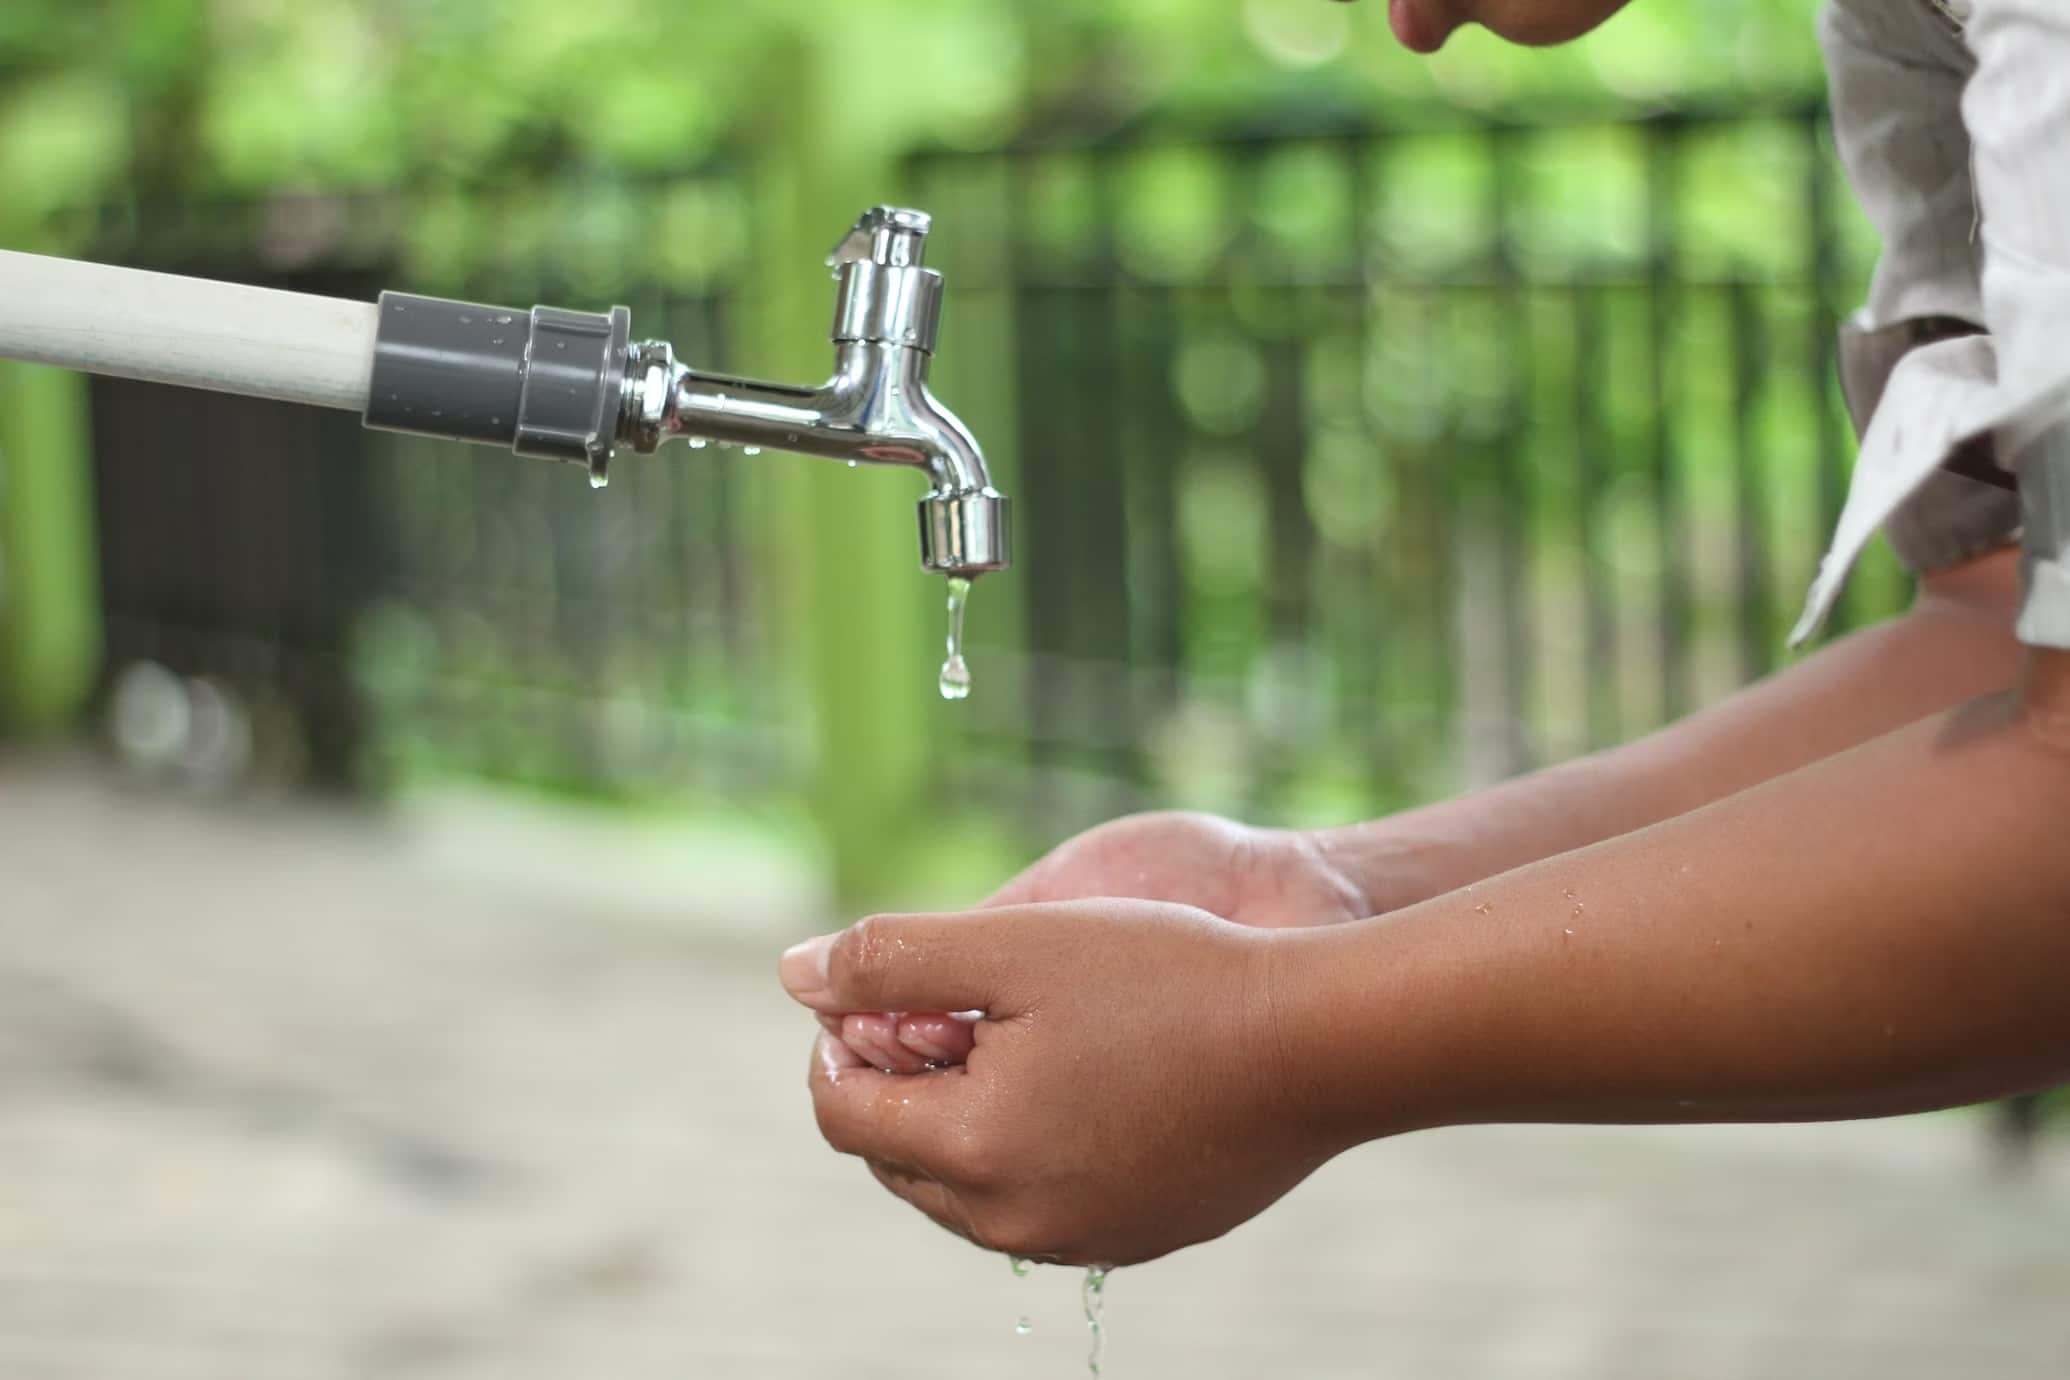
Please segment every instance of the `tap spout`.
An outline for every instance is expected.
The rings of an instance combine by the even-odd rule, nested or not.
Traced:
[[[826,259],[837,285],[833,326],[834,372],[819,386],[793,386],[699,371],[679,364],[665,341],[632,346],[624,376],[618,435],[648,453],[670,436],[805,453],[861,464],[910,466],[925,471],[931,485],[918,510],[922,568],[957,577],[1001,569],[1010,564],[1010,502],[993,488],[981,449],[967,427],[931,394],[927,381],[941,314],[942,275],[922,263],[931,220],[924,212],[882,205],[865,211]]]
[[[658,404],[639,397],[627,399],[639,449],[649,450],[671,436],[787,451],[858,463],[908,466],[926,473],[930,489],[919,505],[921,564],[932,572],[969,576],[1009,565],[1009,501],[993,488],[982,450],[966,425],[931,394],[927,382],[928,353],[887,340],[837,341],[834,373],[818,386],[794,386],[700,371],[675,363],[666,344],[651,341],[637,347],[627,386],[631,391],[659,393]]]

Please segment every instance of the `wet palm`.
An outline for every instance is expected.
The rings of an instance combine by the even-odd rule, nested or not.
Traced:
[[[1188,905],[1237,923],[1264,929],[1337,923],[1367,914],[1363,893],[1303,833],[1257,828],[1201,812],[1160,812],[1120,818],[1068,839],[988,898],[987,907],[1115,896]],[[972,1047],[969,1022],[941,1014],[857,1013],[822,1021],[860,1062],[899,1072],[918,1072],[932,1065],[960,1062]]]

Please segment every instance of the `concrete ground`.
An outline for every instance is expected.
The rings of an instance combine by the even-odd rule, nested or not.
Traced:
[[[197,806],[119,787],[84,771],[0,763],[0,1376],[12,1380],[427,1380],[1056,1377],[1084,1374],[1075,1276],[1044,1269],[1028,1280],[919,1221],[816,1139],[801,1085],[810,1028],[770,980],[774,951],[821,920],[795,863],[739,842],[680,841],[655,828],[479,801],[442,802],[379,822],[300,805]],[[1593,1380],[1987,1380],[2070,1375],[2070,1161],[2058,1146],[2021,1182],[1992,1177],[1974,1119],[1947,1117],[1835,1127],[1656,1130],[1488,1128],[1416,1136],[1348,1156],[1229,1240],[1114,1277],[1107,1376]]]

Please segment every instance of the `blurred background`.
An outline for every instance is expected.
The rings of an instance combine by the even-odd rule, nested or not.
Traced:
[[[29,1376],[924,1375],[1068,1373],[1083,1361],[1069,1280],[1026,1280],[921,1225],[818,1145],[798,1080],[809,1035],[768,978],[775,948],[872,905],[957,905],[1069,832],[1126,810],[1179,804],[1280,824],[1334,823],[1436,798],[1644,731],[1771,668],[1843,496],[1852,447],[1830,353],[1876,250],[1833,165],[1808,0],[1645,0],[1580,45],[1520,53],[1468,31],[1427,62],[1395,47],[1382,5],[1299,0],[767,0],[732,6],[296,0],[12,0],[0,10],[0,245],[365,299],[388,287],[522,306],[619,304],[698,366],[810,382],[827,370],[825,252],[863,206],[893,200],[931,210],[948,297],[936,391],[975,428],[1017,510],[1018,563],[973,594],[968,702],[938,699],[943,590],[914,568],[911,476],[713,450],[624,458],[599,494],[574,470],[359,428],[354,417],[0,364],[0,1374]],[[2070,1167],[2028,1103],[1979,1114],[1840,1128],[1450,1131],[1352,1155],[1231,1242],[1115,1280],[1113,1375],[2034,1376],[2070,1367]],[[1850,586],[1842,627],[1899,608],[1909,586],[1880,550]]]

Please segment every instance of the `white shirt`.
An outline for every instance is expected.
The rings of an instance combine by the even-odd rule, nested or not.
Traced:
[[[2070,648],[2070,0],[1828,0],[1819,29],[1830,78],[1835,138],[1855,192],[1885,241],[1865,305],[1842,333],[1842,369],[1864,433],[1848,500],[1792,641],[1815,633],[1867,541],[1887,523],[1907,562],[1925,568],[2022,536],[2027,589],[2017,631],[2025,642]],[[1958,446],[1982,435],[1994,438],[1997,461],[2020,477],[2019,498],[1938,469]],[[1903,350],[1891,340],[1923,318],[1958,318],[1988,332]]]

